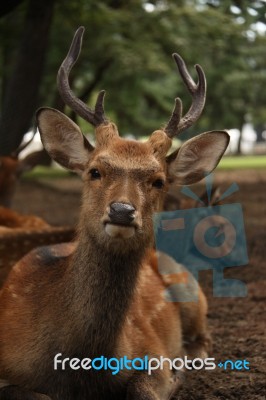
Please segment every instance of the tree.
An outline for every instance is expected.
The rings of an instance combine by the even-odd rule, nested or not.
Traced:
[[[27,5],[27,10],[25,18],[25,25],[12,73],[6,85],[4,94],[0,124],[0,144],[1,154],[10,154],[20,143],[23,136],[30,126],[33,114],[37,104],[37,97],[42,74],[46,51],[48,43],[48,35],[52,17],[54,0],[47,0],[39,2],[30,0]]]
[[[148,2],[141,0],[71,0],[67,1],[57,0],[55,5],[53,22],[50,34],[50,45],[44,69],[43,78],[38,83],[39,99],[35,102],[37,107],[42,105],[55,106],[59,100],[56,87],[56,74],[59,66],[65,56],[74,32],[78,26],[84,25],[86,29],[82,53],[70,76],[71,84],[75,93],[89,105],[93,105],[97,92],[101,89],[107,89],[106,104],[107,115],[117,122],[122,133],[142,134],[146,135],[166,122],[170,116],[173,107],[174,99],[178,94],[183,100],[185,110],[189,107],[191,99],[184,87],[171,57],[172,52],[180,52],[193,75],[193,65],[197,62],[201,64],[206,72],[208,83],[207,101],[204,113],[197,126],[186,134],[191,135],[200,130],[240,127],[247,113],[260,122],[266,120],[265,109],[266,93],[260,89],[266,84],[264,59],[265,35],[258,30],[258,23],[262,24],[266,5],[259,1],[181,0],[152,0]],[[1,76],[10,77],[10,66],[11,62],[7,62]],[[84,121],[77,119],[84,131],[91,130]],[[17,137],[21,137],[26,128],[23,124]],[[9,50],[7,59],[14,61],[14,55]],[[14,34],[11,31],[9,41],[14,44]],[[18,6],[12,13],[19,19]],[[22,32],[21,22],[15,32]],[[69,109],[64,110],[76,119]],[[34,107],[30,106],[32,117],[34,113]],[[2,136],[7,136],[7,132],[1,131]],[[7,89],[3,100],[7,101]],[[63,110],[63,103],[58,106]]]

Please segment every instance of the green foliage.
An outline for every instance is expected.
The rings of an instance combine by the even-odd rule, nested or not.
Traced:
[[[266,5],[264,1],[172,0],[94,0],[57,0],[50,40],[50,44],[43,81],[40,90],[40,105],[53,106],[56,93],[56,74],[59,66],[66,54],[75,29],[83,24],[86,28],[81,56],[71,75],[72,86],[77,95],[83,97],[88,104],[92,106],[97,92],[101,89],[106,89],[106,112],[109,117],[118,123],[121,133],[147,134],[163,125],[170,117],[175,97],[180,96],[183,100],[185,111],[190,105],[191,99],[182,82],[171,56],[174,51],[180,53],[185,60],[192,75],[196,78],[193,66],[196,62],[202,65],[206,73],[208,84],[206,108],[200,121],[194,131],[237,127],[240,128],[248,113],[255,124],[266,123],[266,91],[261,89],[266,86],[265,52],[266,42],[265,31],[261,33],[257,31],[259,24],[264,27]],[[6,62],[1,65],[2,96],[4,96],[5,80],[9,77],[12,70],[12,60],[22,31],[25,6],[25,2],[1,21],[0,38]],[[92,129],[85,123],[80,121],[85,132]]]

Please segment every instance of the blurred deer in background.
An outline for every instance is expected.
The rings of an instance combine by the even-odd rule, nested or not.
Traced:
[[[33,248],[46,244],[53,244],[71,240],[74,235],[74,228],[66,226],[62,227],[53,227],[41,218],[35,215],[26,215],[15,211],[10,208],[17,184],[22,174],[38,165],[50,165],[51,160],[45,150],[33,151],[23,158],[19,158],[20,154],[27,148],[33,139],[34,135],[29,141],[20,145],[18,149],[8,156],[4,156],[0,157],[0,287],[11,268],[19,259]]]
[[[22,159],[19,159],[19,154],[29,146],[33,139],[34,135],[29,141],[24,144],[20,145],[13,153],[8,156],[0,156],[0,206],[9,207],[11,206],[12,201],[15,191],[17,183],[22,174],[32,169],[38,165],[50,165],[51,159],[44,150],[36,151],[29,154]]]
[[[198,303],[177,303],[166,301],[164,294],[165,286],[164,278],[158,271],[156,253],[153,249],[154,239],[152,216],[154,212],[160,210],[169,187],[175,184],[191,184],[200,180],[216,167],[229,142],[228,134],[223,131],[213,131],[202,134],[184,143],[179,150],[167,155],[173,137],[189,127],[199,118],[205,103],[205,77],[202,68],[197,64],[198,85],[192,80],[181,57],[174,53],[174,59],[184,82],[193,98],[192,106],[182,118],[182,101],[176,98],[173,114],[164,129],[156,130],[145,143],[124,139],[119,136],[117,127],[105,117],[103,104],[104,92],[99,93],[94,111],[75,97],[69,86],[68,75],[79,54],[84,28],[77,30],[68,54],[60,67],[58,75],[58,87],[64,102],[95,127],[96,143],[94,148],[85,138],[77,125],[59,111],[49,108],[41,108],[37,113],[38,125],[44,146],[52,158],[65,167],[80,174],[84,182],[83,200],[76,243],[59,245],[37,249],[22,259],[12,270],[1,292],[0,299],[0,376],[2,380],[1,399],[39,399],[68,400],[73,399],[114,400],[165,400],[171,398],[180,384],[179,377],[166,367],[156,370],[151,376],[145,371],[123,370],[115,376],[108,370],[97,371],[80,369],[53,370],[53,361],[56,353],[62,353],[62,357],[93,358],[101,355],[120,358],[125,355],[129,358],[160,355],[171,359],[188,354],[205,358],[210,343],[206,320],[207,302],[200,288]],[[161,254],[166,264],[176,264],[169,256]]]

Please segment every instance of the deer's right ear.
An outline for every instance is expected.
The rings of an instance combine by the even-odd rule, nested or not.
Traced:
[[[93,146],[89,143],[82,133],[79,128],[72,120],[62,113],[57,110],[50,108],[40,108],[36,114],[36,118],[42,141],[44,147],[51,157],[54,160],[62,166],[78,173],[82,173],[89,158],[89,153],[94,150]]]

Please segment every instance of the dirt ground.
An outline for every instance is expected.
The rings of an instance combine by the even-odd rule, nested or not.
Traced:
[[[233,181],[238,183],[240,190],[231,196],[225,203],[239,202],[243,205],[249,260],[249,264],[244,267],[229,268],[225,276],[243,280],[247,285],[249,295],[245,298],[213,298],[212,293],[212,272],[207,272],[201,275],[201,281],[209,301],[209,323],[213,339],[213,351],[211,356],[218,361],[246,359],[249,363],[250,370],[225,370],[218,368],[212,371],[197,371],[187,372],[183,387],[175,398],[179,400],[233,400],[237,399],[252,400],[266,400],[266,342],[265,338],[266,322],[266,206],[266,170],[250,171],[244,170],[236,172],[216,172],[215,182],[220,185],[223,193]],[[44,181],[40,182],[22,181],[19,186],[15,197],[14,208],[19,211],[40,216],[54,225],[75,225],[78,217],[78,211],[80,203],[80,182],[72,178],[50,182]],[[201,192],[203,187],[195,187],[195,191]]]

